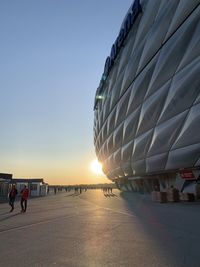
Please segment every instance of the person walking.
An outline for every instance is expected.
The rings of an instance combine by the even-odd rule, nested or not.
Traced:
[[[16,196],[18,193],[17,189],[16,189],[15,185],[12,185],[11,189],[8,195],[9,199],[9,204],[11,207],[10,213],[11,212],[14,210],[14,204]]]
[[[25,185],[21,192],[21,212],[26,212],[27,206],[27,200],[29,196],[29,189],[25,186],[27,185]]]
[[[57,192],[57,188],[55,186],[54,188],[54,194],[58,193]]]

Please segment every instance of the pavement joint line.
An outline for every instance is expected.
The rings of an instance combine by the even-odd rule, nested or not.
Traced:
[[[59,220],[62,218],[72,218],[77,216],[81,216],[82,215],[77,213],[75,214],[70,216],[68,215],[57,218],[46,220],[30,224],[21,226],[17,226],[9,229],[1,230],[0,229],[0,234],[1,234],[17,230],[21,230],[24,229],[38,225],[47,223]],[[109,208],[100,206],[96,204],[92,203],[99,208],[106,210],[107,210],[117,213],[127,215],[127,216],[136,218],[136,216],[130,213],[122,212]],[[87,201],[86,199],[85,201]]]
[[[120,211],[109,208],[102,207],[104,208],[104,209],[113,211],[113,212],[125,215],[127,215],[127,216],[136,218],[136,216],[130,213],[126,212],[120,212]]]
[[[117,210],[105,207],[99,205],[95,203],[91,203],[94,205],[98,207],[103,209],[112,211],[116,213],[127,215],[127,216],[136,218],[136,216],[130,213],[126,212],[121,212]],[[89,201],[85,199],[80,199],[87,202],[89,202]]]
[[[54,218],[47,220],[37,222],[26,225],[13,227],[13,228],[2,230],[0,230],[0,234],[7,233],[5,232],[10,232],[15,230],[19,230],[31,227],[33,226],[47,223],[59,220],[61,218],[70,218],[78,216],[80,216],[82,215],[78,212],[76,212],[76,214],[69,216],[69,215],[58,217],[60,218]],[[130,213],[126,212],[121,212],[118,210],[117,210],[110,208],[101,206],[95,203],[92,203],[92,204],[101,209],[108,210],[106,211],[111,211],[115,213],[122,214],[127,216],[136,218],[136,216]],[[87,202],[91,203],[91,202],[85,199],[79,198],[81,200],[85,202]],[[95,211],[94,209],[93,213]],[[91,211],[90,212],[91,214]]]
[[[61,216],[60,217],[47,220],[37,222],[21,226],[18,226],[11,228],[3,230],[0,230],[0,234],[1,234],[17,230],[20,230],[28,228],[34,226],[47,223],[60,220],[60,219],[65,218],[70,218],[68,219],[78,216],[80,216],[80,214],[76,214],[78,213],[75,214],[70,216],[71,215]]]

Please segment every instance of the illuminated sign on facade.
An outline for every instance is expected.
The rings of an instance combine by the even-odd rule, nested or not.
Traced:
[[[127,15],[125,20],[116,39],[116,40],[112,46],[110,56],[108,56],[105,63],[104,70],[100,84],[97,90],[95,105],[96,107],[97,102],[99,99],[98,95],[101,94],[103,83],[106,79],[110,71],[119,52],[122,46],[124,41],[126,38],[128,34],[138,15],[142,10],[140,3],[140,0],[135,0],[130,9],[130,11]]]
[[[107,77],[111,68],[114,63],[115,59],[117,56],[121,48],[124,41],[128,34],[138,15],[142,10],[139,0],[135,0],[131,7],[130,11],[127,16],[124,23],[120,30],[119,34],[116,40],[112,46],[110,56],[108,56],[105,63],[103,76]]]

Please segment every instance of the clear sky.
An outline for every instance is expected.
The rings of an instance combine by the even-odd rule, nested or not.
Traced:
[[[93,107],[95,92],[102,74],[106,57],[110,54],[110,49],[118,34],[123,19],[133,1],[129,0],[24,0],[0,0],[0,7],[0,115],[0,172],[12,173],[15,178],[44,178],[47,183],[55,184],[98,183],[110,181],[103,175],[98,176],[90,171],[90,163],[95,157],[93,142]]]

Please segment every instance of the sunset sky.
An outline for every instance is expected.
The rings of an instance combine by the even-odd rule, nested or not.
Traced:
[[[14,178],[42,178],[50,184],[102,183],[110,181],[103,175],[98,175],[93,172],[90,167],[91,162],[96,158],[93,143],[93,110],[94,96],[102,74],[106,57],[110,54],[110,49],[118,34],[123,19],[133,0],[127,0],[40,0],[1,0],[0,5],[0,30],[1,34],[0,51],[0,96],[1,101],[0,108],[0,173],[12,173]]]

